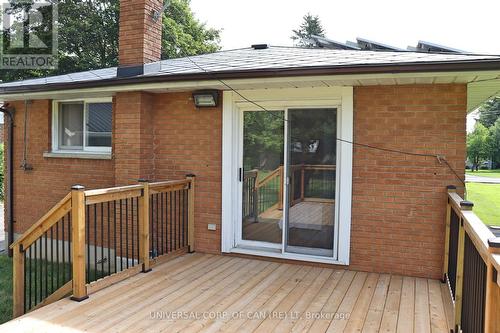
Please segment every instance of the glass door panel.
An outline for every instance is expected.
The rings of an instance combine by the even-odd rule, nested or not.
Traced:
[[[281,244],[282,240],[283,214],[283,201],[284,185],[283,178],[284,170],[283,165],[284,157],[284,111],[244,111],[243,116],[243,162],[242,179],[243,183],[242,190],[242,240]]]
[[[295,253],[326,256],[333,256],[335,215],[336,163],[336,145],[337,109],[289,109],[287,125],[287,170],[288,184],[286,188],[287,196],[285,213],[287,217],[286,230],[285,251]]]

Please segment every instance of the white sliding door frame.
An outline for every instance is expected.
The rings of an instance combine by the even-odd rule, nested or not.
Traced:
[[[261,242],[254,243],[255,247],[237,247],[238,235],[241,235],[241,209],[241,184],[239,180],[239,170],[241,166],[242,110],[258,110],[257,106],[247,101],[234,92],[226,91],[223,94],[222,190],[222,252],[232,252],[288,259],[349,265],[351,217],[352,187],[352,157],[353,149],[352,144],[337,141],[337,189],[336,213],[334,254],[333,258],[284,252],[284,246],[263,248]],[[326,87],[324,88],[308,88],[274,89],[239,91],[246,98],[257,103],[270,110],[285,110],[293,108],[336,108],[338,125],[337,136],[343,140],[353,141],[353,87]]]

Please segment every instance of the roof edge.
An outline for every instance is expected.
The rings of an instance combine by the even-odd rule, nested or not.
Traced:
[[[397,73],[441,72],[454,71],[473,71],[500,70],[500,59],[496,60],[485,59],[483,60],[477,60],[425,63],[418,62],[401,64],[371,64],[335,66],[321,66],[298,68],[259,69],[200,73],[172,75],[164,76],[160,75],[154,76],[140,76],[124,78],[118,78],[70,83],[43,84],[24,86],[0,88],[0,94],[4,95],[37,92],[47,92],[61,90],[66,90],[135,84],[179,81],[179,82],[211,79],[213,80],[255,78],[286,77],[301,76],[358,74]]]

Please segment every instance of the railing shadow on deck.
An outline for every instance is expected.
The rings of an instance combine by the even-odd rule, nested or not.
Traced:
[[[154,182],[139,180],[137,185],[91,190],[86,190],[82,185],[75,185],[68,194],[18,239],[11,246],[14,255],[13,266],[13,313],[15,317],[44,306],[70,295],[73,300],[81,301],[89,297],[89,295],[138,273],[151,271],[150,267],[183,253],[194,251],[194,197],[195,175],[188,175],[185,179],[172,181]]]
[[[443,282],[448,283],[450,294],[454,307],[454,331],[467,333],[471,332],[500,332],[500,321],[498,317],[500,313],[500,278],[497,274],[500,270],[500,238],[496,238],[488,228],[477,216],[473,211],[473,203],[462,199],[457,193],[455,186],[449,186],[447,199],[445,247],[443,269]]]

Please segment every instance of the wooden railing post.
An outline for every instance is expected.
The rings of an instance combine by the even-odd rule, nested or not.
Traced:
[[[457,251],[457,271],[456,276],[455,299],[455,331],[458,332],[461,326],[461,321],[462,307],[463,295],[464,261],[464,257],[465,233],[463,217],[460,217],[459,224],[459,233]],[[473,207],[473,203],[468,201],[463,201],[459,204],[462,210],[472,210]]]
[[[150,231],[149,230],[150,201],[149,198],[149,182],[143,178],[138,181],[143,185],[142,195],[139,199],[138,211],[139,223],[139,235],[140,240],[139,249],[140,247],[139,261],[142,265],[142,272],[146,273],[151,271],[150,264],[149,245],[150,247],[149,235]]]
[[[85,225],[86,221],[85,214],[85,190],[84,186],[78,185],[74,185],[71,190],[72,190],[71,202],[72,208],[72,263],[73,295],[71,299],[79,302],[88,298],[86,286],[86,270],[85,247]]]
[[[449,197],[449,195],[446,196],[447,204],[446,212],[445,229],[445,241],[444,256],[443,269],[442,278],[442,282],[445,283],[447,278],[446,275],[448,274],[449,254],[449,244],[450,246],[449,240],[450,236],[451,218],[451,209],[452,209]],[[451,193],[456,192],[456,186],[451,185],[447,187],[448,194]]]
[[[25,285],[24,274],[24,255],[23,251],[22,244],[16,245],[13,250],[13,318],[19,317],[24,314],[24,289]]]
[[[190,174],[185,177],[190,180],[188,196],[188,240],[189,252],[191,253],[195,251],[195,216],[194,212],[195,202],[195,181],[196,175]]]

